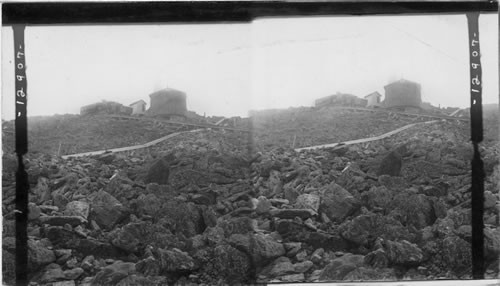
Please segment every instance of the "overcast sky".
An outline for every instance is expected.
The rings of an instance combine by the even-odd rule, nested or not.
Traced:
[[[78,113],[81,106],[103,100],[116,101],[126,105],[141,99],[149,103],[149,94],[164,87],[171,87],[186,92],[188,109],[203,115],[246,116],[250,109],[285,108],[292,106],[311,106],[316,98],[340,92],[350,93],[362,97],[374,91],[384,94],[384,85],[401,78],[419,82],[422,86],[422,99],[435,105],[467,107],[469,103],[468,33],[465,15],[438,15],[434,16],[375,16],[260,19],[248,24],[79,26],[53,26],[27,27],[25,34],[28,87],[28,116],[73,113]],[[498,16],[493,13],[480,16],[480,35],[483,70],[483,103],[498,103]],[[10,27],[2,27],[2,119],[14,119],[14,77],[12,31]]]

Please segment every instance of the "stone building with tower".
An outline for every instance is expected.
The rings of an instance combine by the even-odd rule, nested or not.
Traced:
[[[168,118],[179,117],[186,117],[187,113],[186,95],[184,92],[170,88],[166,88],[155,92],[149,95],[150,99],[150,107],[147,111],[147,114],[151,116],[156,116]]]
[[[391,108],[404,110],[409,109],[421,109],[422,100],[421,99],[421,85],[417,83],[404,79],[400,80],[389,84],[384,87],[385,91],[385,98],[383,102],[383,106],[387,108]]]

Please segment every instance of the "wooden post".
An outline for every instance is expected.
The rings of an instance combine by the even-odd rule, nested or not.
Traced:
[[[474,279],[484,279],[484,224],[483,220],[484,208],[484,169],[479,150],[479,144],[483,139],[482,104],[482,70],[480,62],[480,57],[479,34],[478,24],[479,12],[467,13],[469,39],[470,61],[471,95],[470,102],[471,106],[470,110],[471,120],[471,139],[474,149],[474,155],[472,161],[471,208],[472,244],[472,275]]]
[[[27,152],[28,145],[27,132],[27,86],[26,71],[25,50],[24,35],[25,25],[13,25],[14,46],[15,80],[15,123],[16,153],[18,157],[18,169],[16,173],[16,207],[15,211],[16,225],[16,285],[28,285],[28,256],[27,233],[28,203],[28,193],[29,189],[28,176],[25,170],[23,161],[23,157]]]

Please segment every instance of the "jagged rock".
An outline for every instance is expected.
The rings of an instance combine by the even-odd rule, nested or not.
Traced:
[[[442,251],[445,263],[447,263],[447,266],[459,276],[465,273],[470,272],[471,268],[471,260],[472,262],[471,254],[471,247],[469,243],[462,239],[454,235],[450,235],[445,238],[442,243]]]
[[[428,196],[443,197],[448,195],[447,189],[438,187],[436,186],[424,186],[421,192],[426,195]]]
[[[167,277],[162,276],[148,277],[140,276],[135,274],[131,274],[133,275],[128,276],[120,281],[116,286],[149,286],[166,285],[168,284]]]
[[[380,248],[368,253],[365,257],[365,264],[369,265],[376,268],[384,268],[388,266],[389,264],[389,260],[388,256],[384,250],[382,249],[384,248]]]
[[[374,269],[366,267],[359,267],[352,271],[347,274],[343,279],[345,281],[387,281],[396,280],[396,275],[394,270],[389,268],[382,268]]]
[[[82,268],[78,267],[68,270],[65,270],[64,273],[65,278],[71,280],[75,280],[79,278],[84,272],[84,271]]]
[[[91,197],[91,209],[90,218],[96,221],[99,226],[105,229],[111,229],[115,225],[122,220],[127,216],[127,212],[125,207],[115,198],[108,193],[102,190],[101,190]]]
[[[168,246],[184,248],[185,244],[182,240],[175,236],[167,229],[158,224],[154,224],[147,222],[139,221],[141,222],[132,222],[120,228],[113,230],[109,235],[110,240],[113,245],[129,253],[137,253],[143,251],[143,248],[148,245],[159,248],[163,248]]]
[[[244,234],[255,231],[254,230],[256,225],[256,222],[250,218],[246,217],[236,217],[238,218],[233,218],[223,221],[218,222],[218,227],[222,228],[224,231],[226,237],[228,237],[232,235],[233,234]]]
[[[81,263],[81,267],[85,270],[90,271],[93,267],[95,259],[93,255],[85,256]]]
[[[360,245],[368,245],[374,241],[378,237],[390,240],[405,239],[411,241],[414,239],[414,235],[410,234],[408,230],[402,226],[400,222],[388,217],[377,214],[364,214],[356,217],[352,220],[344,223],[339,227],[342,237],[350,241]]]
[[[303,273],[298,273],[300,274],[293,274],[285,275],[280,277],[280,280],[284,282],[303,282],[305,279],[305,277]]]
[[[282,244],[275,241],[268,236],[260,235],[258,234],[254,235],[250,234],[246,235],[238,234],[233,234],[229,239],[229,243],[234,247],[248,254],[252,258],[254,265],[262,265],[277,257],[281,256],[285,254],[285,250]]]
[[[83,238],[78,234],[72,231],[67,230],[61,227],[51,226],[45,230],[46,236],[54,245],[59,247],[68,249],[72,249],[85,255],[94,254],[103,257],[114,257],[119,256],[122,254],[120,250],[114,246],[109,243],[99,241],[95,239],[89,238]]]
[[[155,162],[150,166],[144,179],[144,183],[156,183],[160,185],[168,184],[169,180],[170,168],[170,161],[175,159],[173,155],[169,154],[170,155],[160,159]]]
[[[277,277],[282,276],[288,274],[294,273],[294,267],[289,258],[285,257],[278,257],[278,258],[269,264],[259,275],[264,275],[270,277]]]
[[[5,284],[9,284],[14,285],[16,276],[15,269],[15,255],[6,250],[2,249],[2,277]]]
[[[31,240],[31,238],[28,242],[28,267],[33,270],[35,270],[43,266],[51,263],[56,261],[56,257],[53,251],[49,249],[39,241]]]
[[[68,216],[80,216],[86,220],[87,220],[88,216],[89,216],[90,206],[87,202],[81,201],[72,201],[67,204],[63,213]]]
[[[320,205],[320,198],[318,195],[314,194],[302,194],[298,196],[296,200],[295,207],[300,208],[313,210],[314,212],[318,213]]]
[[[284,248],[285,246],[286,256],[288,257],[292,257],[296,255],[302,248],[302,243],[298,242],[289,242],[287,243],[283,243]]]
[[[315,215],[316,214],[313,210],[309,209],[274,209],[270,211],[271,216],[283,219],[292,219],[296,217],[298,217],[302,219],[306,219],[311,217]]]
[[[340,186],[332,182],[331,184],[319,190],[320,196],[322,199],[320,207],[320,212],[325,213],[330,220],[334,222],[342,222],[348,216],[353,214],[359,209],[360,205],[357,199],[356,199],[346,190]]]
[[[387,175],[382,175],[378,177],[378,182],[382,185],[389,189],[389,190],[398,192],[408,188],[408,181],[401,177],[395,177]]]
[[[380,163],[377,173],[378,176],[384,175],[395,176],[399,176],[401,172],[402,164],[402,158],[401,154],[397,151],[396,150],[390,152],[384,157]]]
[[[487,259],[496,260],[494,259],[498,260],[500,253],[500,228],[490,229],[492,228],[485,228],[484,230],[485,244],[485,255]]]
[[[83,224],[87,222],[83,217],[79,216],[43,216],[39,218],[39,220],[42,224],[46,224],[54,226],[63,226],[67,224],[68,224],[74,227]]]
[[[325,252],[323,248],[318,248],[311,254],[310,258],[313,263],[320,264],[322,262],[324,253]]]
[[[161,270],[161,262],[152,256],[150,256],[140,261],[135,265],[137,272],[147,276],[158,276]]]
[[[42,277],[40,278],[40,282],[43,283],[48,283],[63,280],[66,278],[63,271],[59,265],[54,263],[52,263],[47,266],[44,270]]]
[[[134,201],[135,207],[135,211],[138,216],[148,215],[153,217],[156,216],[159,211],[162,207],[162,201],[157,197],[153,194],[142,194],[138,196],[138,198]]]
[[[33,191],[34,194],[37,199],[36,201],[38,204],[42,204],[46,202],[51,199],[51,192],[49,187],[49,183],[48,179],[43,177],[38,177],[38,182]]]
[[[158,223],[162,224],[166,228],[170,230],[174,235],[181,234],[187,238],[203,232],[205,228],[203,217],[198,206],[192,202],[186,203],[176,199],[177,200],[170,200],[163,203],[161,208],[157,215],[159,219]]]
[[[390,216],[395,218],[400,221],[404,225],[409,225],[413,226],[417,229],[421,229],[434,223],[437,218],[431,198],[422,194],[415,194],[404,192],[395,196],[391,202],[389,208],[392,210]]]
[[[201,273],[203,273],[212,281],[217,281],[221,278],[226,284],[233,285],[240,283],[247,284],[249,281],[255,278],[255,270],[252,265],[252,262],[246,254],[227,244],[223,244],[217,246],[207,254],[197,260],[201,261],[202,268]]]
[[[389,264],[408,266],[414,266],[420,264],[423,260],[423,255],[422,250],[417,247],[417,245],[411,243],[405,240],[398,241],[398,242],[386,240],[385,239],[382,243],[383,248],[388,258]]]
[[[261,196],[258,198],[258,202],[255,210],[257,214],[263,214],[268,213],[271,207],[271,203],[265,196]]]
[[[330,262],[323,270],[319,278],[320,281],[334,281],[343,280],[345,276],[357,268],[362,266],[364,262],[364,257],[361,255],[357,255],[347,254]]]
[[[304,273],[306,272],[313,267],[314,263],[311,261],[307,260],[305,261],[293,264],[294,270],[294,272],[299,273]]]
[[[225,232],[223,228],[219,227],[215,226],[217,227],[208,227],[203,234],[204,239],[206,240],[209,246],[213,246],[217,245],[223,241],[225,237]]]
[[[369,191],[361,193],[361,199],[362,203],[371,209],[375,208],[379,208],[386,209],[389,204],[393,198],[393,193],[388,189],[384,185],[379,187],[372,187]]]
[[[74,280],[68,280],[66,281],[62,281],[54,282],[50,285],[55,286],[74,286],[76,285]],[[80,285],[82,285],[81,283]]]
[[[98,272],[94,278],[91,283],[92,286],[96,286],[115,285],[123,279],[130,275],[134,274],[136,271],[134,263],[117,261],[112,264],[105,267]]]
[[[485,191],[484,194],[484,207],[485,209],[489,209],[495,207],[498,201],[498,197],[491,192],[489,191]]]
[[[327,248],[330,250],[338,250],[345,249],[347,245],[345,240],[337,234],[329,234],[321,232],[316,232],[312,231],[304,225],[292,220],[279,220],[276,224],[276,229],[281,236],[287,241],[302,242],[312,246],[316,248],[323,247]]]
[[[33,203],[29,203],[28,206],[28,220],[35,220],[39,218],[41,214],[41,209],[37,205]]]
[[[175,248],[172,250],[158,249],[159,262],[161,266],[160,271],[163,272],[177,272],[181,271],[181,272],[197,270],[197,266],[194,261],[192,257],[191,257],[185,252],[183,252]]]

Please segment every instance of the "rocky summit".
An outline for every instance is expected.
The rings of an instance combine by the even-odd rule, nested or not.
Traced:
[[[131,151],[65,159],[51,153],[29,153],[25,159],[30,184],[29,199],[29,269],[31,285],[244,285],[274,282],[368,281],[447,279],[471,279],[471,180],[470,163],[472,152],[468,122],[445,120],[412,127],[385,139],[363,143],[297,152],[287,140],[304,129],[308,135],[297,140],[296,147],[364,138],[390,131],[409,123],[410,117],[390,115],[371,118],[364,113],[357,118],[354,111],[347,121],[337,120],[334,126],[318,121],[315,131],[307,122],[296,128],[298,120],[283,120],[284,115],[256,118],[252,137],[245,132],[214,129],[182,134],[150,147]],[[498,277],[500,246],[498,203],[500,175],[498,140],[486,140],[480,149],[485,163],[485,231],[486,277]],[[15,234],[14,213],[16,160],[12,152],[3,152],[3,195],[3,282],[12,285],[14,280]],[[111,148],[116,136],[111,142],[103,140],[99,149]],[[264,129],[267,124],[280,131],[274,134]],[[301,109],[296,109],[290,118],[301,118]],[[351,123],[360,125],[359,134]],[[327,125],[330,136],[321,127]],[[363,133],[365,129],[377,134]]]

